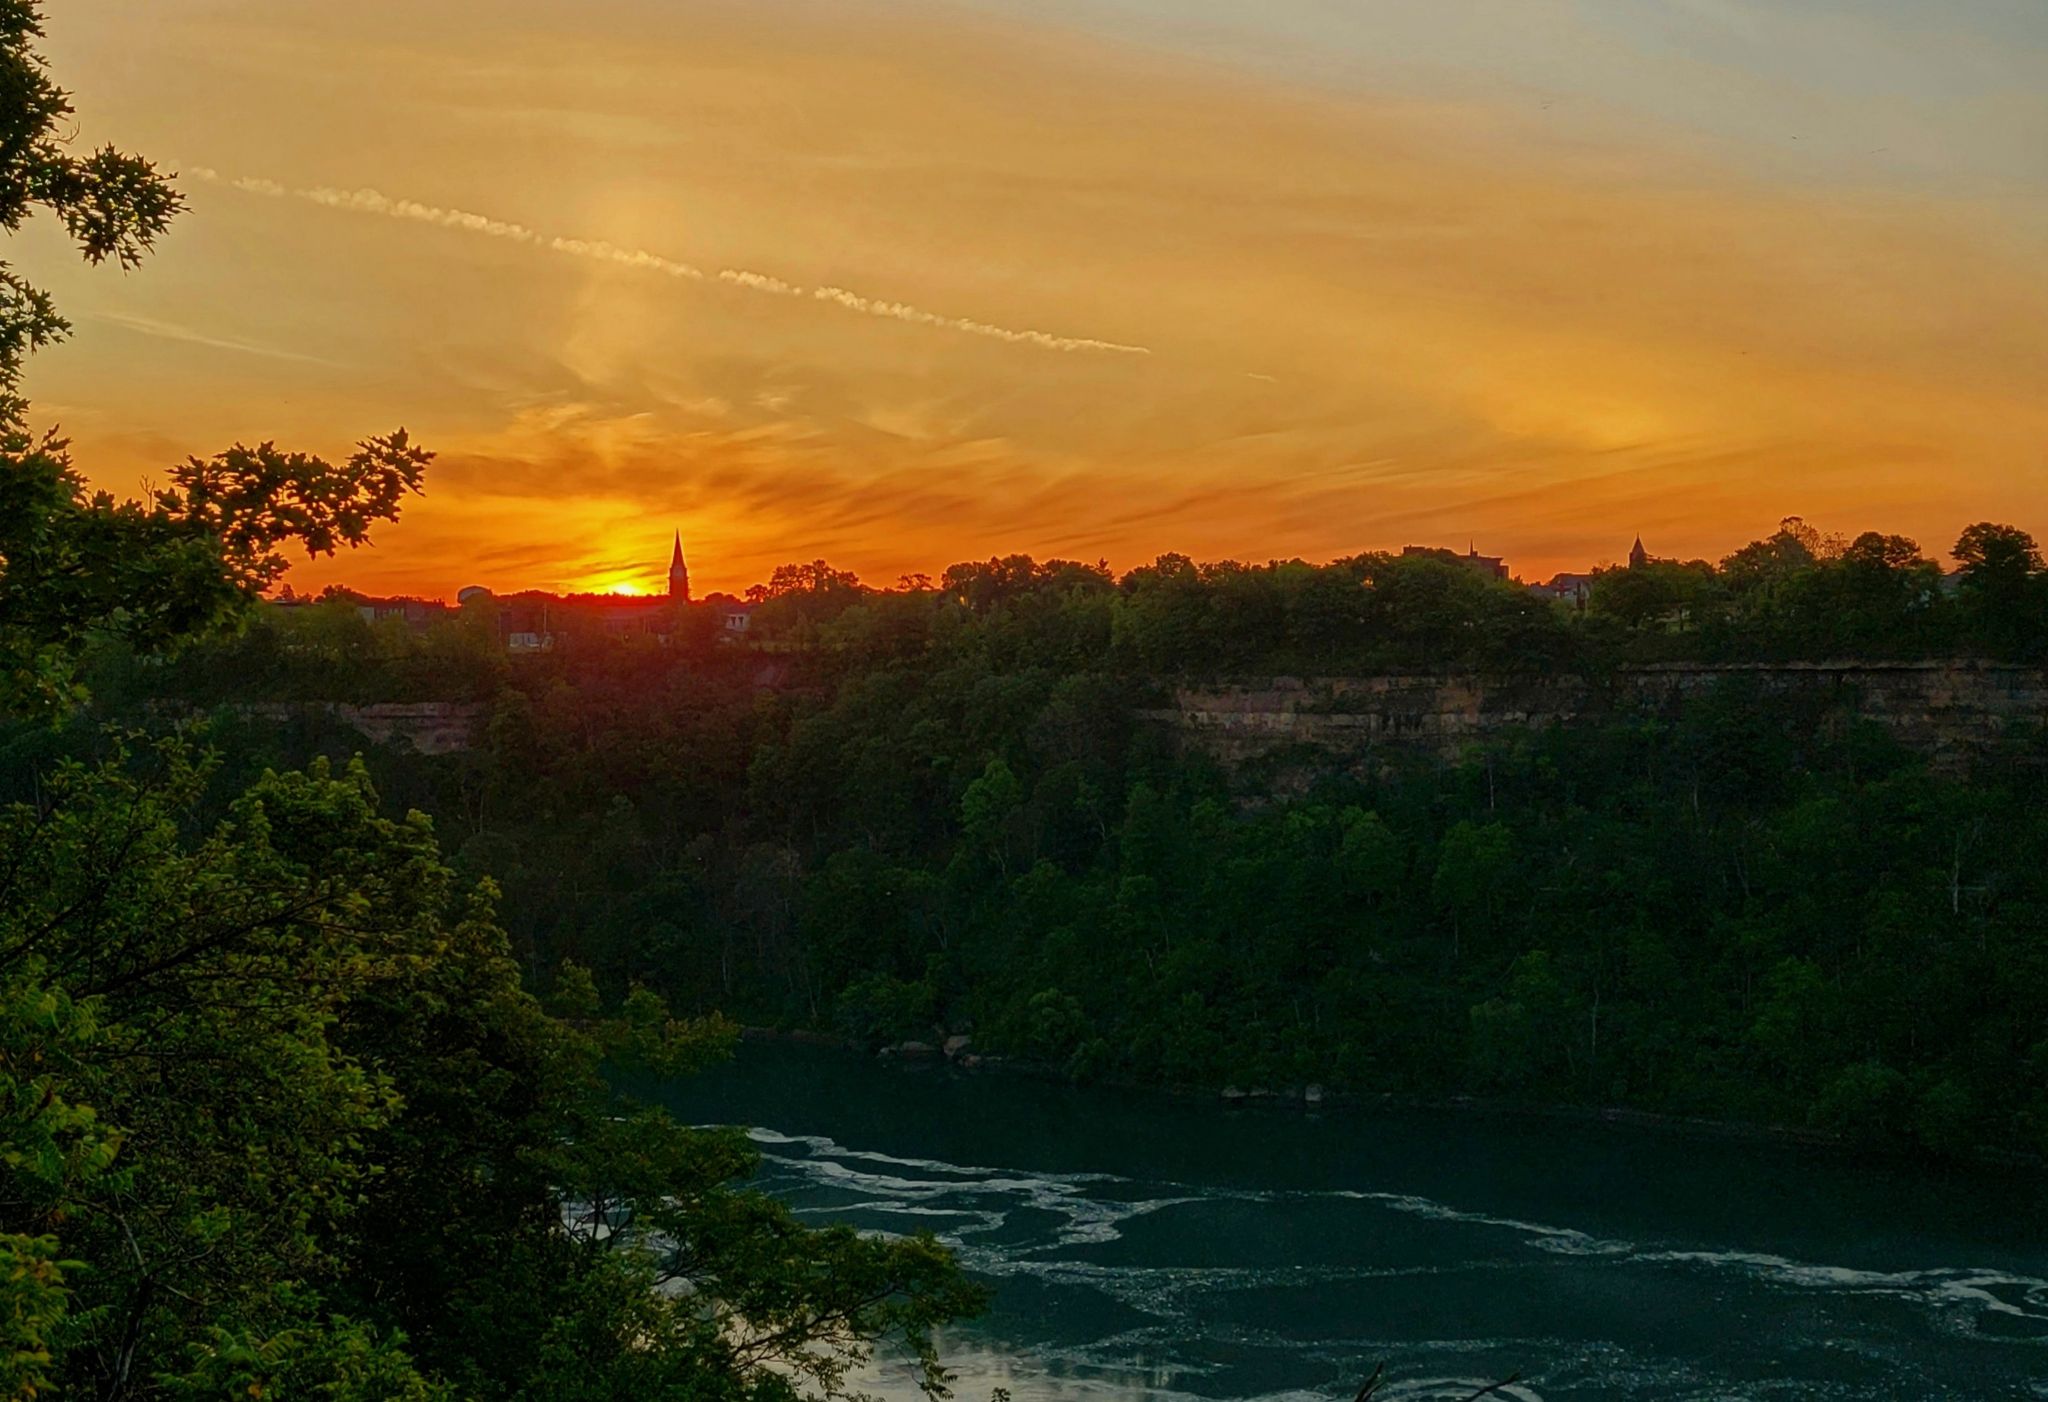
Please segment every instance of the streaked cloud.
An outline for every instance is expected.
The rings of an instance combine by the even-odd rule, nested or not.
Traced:
[[[623,249],[606,241],[543,235],[528,226],[473,212],[387,196],[372,188],[340,189],[322,186],[295,188],[264,177],[225,177],[210,166],[189,166],[181,172],[188,177],[271,198],[295,198],[331,209],[411,221],[541,248],[557,253],[700,282],[710,276],[700,268],[639,249]],[[868,315],[1055,351],[1149,355],[1149,348],[1084,337],[1063,336],[1036,330],[1017,330],[967,318],[936,314],[899,302],[869,298],[836,286],[809,289],[764,273],[724,267],[714,275],[720,283],[770,295],[809,299]]]
[[[94,311],[83,314],[88,321],[119,328],[152,338],[264,358],[315,365],[336,366],[337,362],[285,348],[230,336],[211,334],[192,327],[127,313],[111,311]]]
[[[1019,331],[961,318],[941,316],[903,303],[874,300],[838,287],[820,287],[811,294],[818,300],[829,302],[865,314],[985,336],[1004,341],[1062,351],[1094,351],[1143,355],[1152,353],[1148,348],[1093,339],[1062,336],[1031,330]],[[799,293],[802,289],[787,289]]]

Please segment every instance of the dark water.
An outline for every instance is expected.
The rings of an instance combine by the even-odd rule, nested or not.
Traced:
[[[2048,1398],[2048,1209],[2036,1179],[1871,1165],[1828,1154],[1583,1125],[1456,1114],[1248,1110],[932,1069],[902,1069],[817,1049],[749,1044],[735,1064],[673,1088],[672,1105],[693,1121],[750,1125],[765,1157],[760,1183],[811,1216],[889,1232],[936,1231],[997,1291],[990,1315],[946,1338],[962,1402],[980,1402],[999,1384],[1024,1402],[1045,1398],[1348,1399],[1376,1360],[1389,1361],[1388,1399],[1449,1398],[1518,1370],[1513,1398]],[[880,1389],[909,1391],[900,1369],[883,1369]]]

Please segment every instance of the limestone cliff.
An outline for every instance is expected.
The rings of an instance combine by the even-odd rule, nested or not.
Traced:
[[[1370,761],[1375,751],[1398,746],[1453,757],[1469,744],[1523,730],[1575,724],[1628,713],[1673,715],[1687,699],[1734,681],[1767,696],[1799,696],[1833,716],[1872,721],[1949,773],[1965,771],[1973,758],[2004,738],[2048,720],[2048,670],[1971,661],[1751,664],[1663,664],[1623,669],[1607,675],[1502,676],[1409,674],[1305,679],[1286,678],[1177,687],[1171,705],[1146,712],[1149,719],[1172,725],[1185,743],[1231,767],[1304,746],[1350,762]]]
[[[284,723],[309,714],[325,714],[379,744],[405,743],[421,754],[446,754],[471,749],[476,743],[488,705],[476,702],[425,701],[355,704],[328,702],[244,702],[232,708],[241,714]]]

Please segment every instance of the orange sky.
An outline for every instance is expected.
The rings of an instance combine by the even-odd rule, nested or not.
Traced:
[[[1931,24],[1923,7],[1674,0],[1668,32],[1609,0],[1385,4],[1362,29],[1310,0],[1205,9],[1210,0],[947,4],[858,0],[371,0],[343,8],[226,0],[68,0],[51,19],[52,61],[79,98],[84,140],[112,139],[177,164],[192,208],[139,273],[79,269],[47,226],[19,235],[12,260],[55,291],[77,334],[31,367],[30,393],[97,479],[126,490],[182,455],[264,437],[328,454],[401,423],[440,453],[425,496],[366,553],[298,567],[291,582],[446,595],[461,587],[658,588],[679,527],[699,590],[745,587],[781,561],[825,557],[873,581],[1011,550],[1140,564],[1163,550],[1256,560],[1473,540],[1529,578],[1619,557],[1638,530],[1657,553],[1718,555],[1796,512],[1831,530],[1899,529],[1937,550],[1985,516],[2048,532],[2048,111],[2038,84],[2048,33],[1974,26],[1999,0],[1967,0]]]

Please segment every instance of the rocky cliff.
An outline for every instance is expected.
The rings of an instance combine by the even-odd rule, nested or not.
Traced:
[[[1965,660],[1896,663],[1666,664],[1629,668],[1604,676],[1389,675],[1309,679],[1275,678],[1246,683],[1184,686],[1175,691],[1173,705],[1146,712],[1150,719],[1174,726],[1185,744],[1208,753],[1229,768],[1304,747],[1350,763],[1371,762],[1375,751],[1398,747],[1452,757],[1475,742],[1523,730],[1596,721],[1625,713],[1674,715],[1689,698],[1722,686],[1753,687],[1760,695],[1801,698],[1828,716],[1873,721],[1947,772],[1960,772],[1996,742],[2048,720],[2048,670]]]
[[[377,743],[406,743],[421,754],[445,754],[471,749],[477,742],[487,706],[481,702],[412,702],[355,704],[326,702],[245,702],[233,708],[242,714],[283,723],[311,715],[324,715],[337,720]]]

